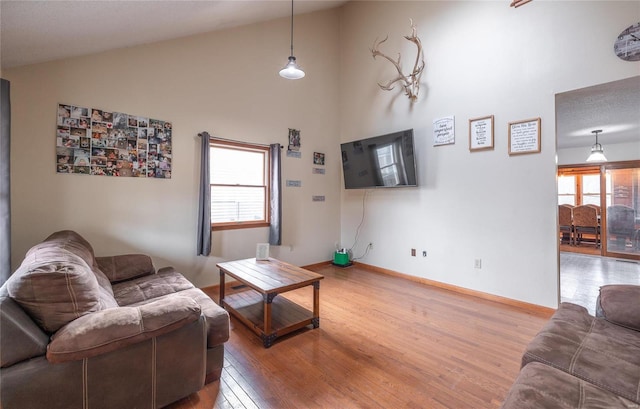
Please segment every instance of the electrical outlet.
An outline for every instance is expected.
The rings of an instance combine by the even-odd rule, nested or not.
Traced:
[[[477,269],[481,269],[482,267],[482,260],[480,259],[475,259],[474,264],[474,268]]]
[[[415,257],[416,255],[416,249],[413,249],[412,247],[411,252],[411,256]]]
[[[427,257],[427,251],[423,251],[422,254],[423,257]]]

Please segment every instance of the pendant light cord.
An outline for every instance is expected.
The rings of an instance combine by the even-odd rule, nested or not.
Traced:
[[[600,130],[595,130],[591,132],[594,133],[596,138],[596,145],[599,145],[598,140],[598,134],[603,131]]]
[[[291,51],[290,55],[292,56],[294,55],[293,50],[293,12],[294,14],[293,5],[293,0],[291,2],[291,28],[290,32],[291,38],[290,45],[291,43]]]
[[[293,23],[294,15],[294,2],[295,1],[291,0],[291,4],[290,39],[290,54],[287,63],[284,68],[279,71],[279,75],[284,78],[293,80],[303,78],[305,75],[304,71],[297,65],[295,56],[294,55],[293,39],[294,35],[294,21]]]

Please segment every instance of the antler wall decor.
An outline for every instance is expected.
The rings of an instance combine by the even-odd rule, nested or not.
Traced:
[[[405,95],[407,95],[412,102],[416,102],[420,86],[420,78],[425,65],[421,42],[417,35],[417,31],[416,27],[410,19],[412,31],[410,36],[403,37],[417,46],[417,54],[414,66],[412,72],[407,75],[403,75],[401,67],[401,56],[400,52],[396,61],[379,51],[379,46],[387,40],[388,36],[381,41],[375,40],[373,46],[370,50],[374,59],[379,56],[391,62],[397,70],[398,75],[384,84],[378,83],[381,89],[388,91],[394,90],[395,83],[400,82],[404,90]]]
[[[510,5],[510,7],[514,7],[517,8],[532,1],[533,0],[513,0]]]

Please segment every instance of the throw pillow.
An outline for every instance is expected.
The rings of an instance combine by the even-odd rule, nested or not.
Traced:
[[[52,333],[71,321],[81,316],[117,305],[113,299],[113,305],[109,302],[108,297],[101,288],[91,268],[83,258],[74,253],[64,249],[54,242],[43,242],[33,247],[27,254],[21,265],[12,275],[6,283],[9,295],[47,332]]]

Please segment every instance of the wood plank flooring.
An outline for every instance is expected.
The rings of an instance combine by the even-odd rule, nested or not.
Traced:
[[[258,336],[232,317],[230,339],[225,345],[225,362],[221,379],[206,386],[199,392],[169,406],[170,409],[251,408],[267,409],[272,408],[456,408],[498,408],[519,371],[520,359],[525,346],[547,321],[549,314],[534,313],[509,306],[416,283],[400,278],[371,272],[355,266],[344,269],[328,265],[313,269],[326,276],[320,287],[320,328],[303,330],[277,340],[271,348],[265,350]],[[312,299],[311,286],[281,295],[311,310]],[[216,301],[219,295],[210,290],[209,295]]]

